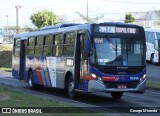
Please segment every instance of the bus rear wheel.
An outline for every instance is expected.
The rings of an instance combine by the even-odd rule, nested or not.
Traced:
[[[34,90],[39,90],[43,89],[43,85],[35,84],[34,83],[33,79],[34,80],[33,72],[31,71],[29,71],[28,78],[28,85],[29,89]]]
[[[29,89],[35,90],[34,89],[36,88],[34,82],[33,81],[34,77],[33,76],[33,72],[31,71],[29,71],[28,76],[28,85]]]
[[[119,99],[123,96],[123,92],[111,92],[111,95],[113,99]]]
[[[69,97],[73,99],[76,98],[76,92],[74,90],[74,82],[72,76],[68,79],[67,88],[67,93]]]

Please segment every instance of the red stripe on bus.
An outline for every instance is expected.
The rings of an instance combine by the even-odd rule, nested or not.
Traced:
[[[88,75],[84,77],[84,80],[95,80],[92,76]]]
[[[36,67],[36,71],[38,76],[39,84],[42,85],[42,76],[41,78],[40,68],[38,67]]]
[[[116,79],[116,77],[103,77],[103,80],[106,81],[115,81]]]

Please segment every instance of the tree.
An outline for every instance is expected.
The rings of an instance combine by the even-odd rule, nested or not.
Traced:
[[[129,13],[130,14],[126,14],[125,17],[125,23],[131,23],[135,22],[135,18]]]
[[[32,22],[38,29],[45,26],[52,25],[56,24],[57,22],[57,18],[56,14],[53,13],[53,12],[45,10],[43,10],[37,13],[33,14],[32,14],[30,18]]]

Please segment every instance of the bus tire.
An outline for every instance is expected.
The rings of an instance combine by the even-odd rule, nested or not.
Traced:
[[[113,99],[120,99],[122,97],[123,93],[124,92],[111,92],[111,95]]]
[[[76,92],[74,90],[74,82],[72,76],[70,76],[69,80],[68,78],[67,89],[67,93],[69,97],[73,99],[76,98]]]
[[[28,85],[29,89],[33,90],[36,89],[36,85],[35,85],[33,80],[34,80],[33,72],[31,71],[29,71],[28,76]]]
[[[155,64],[154,59],[154,54],[152,54],[150,58],[150,60],[151,64]]]

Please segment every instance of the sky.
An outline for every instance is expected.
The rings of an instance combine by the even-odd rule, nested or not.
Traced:
[[[53,12],[57,15],[63,17],[66,21],[73,22],[77,20],[79,20],[82,18],[75,12],[79,12],[86,16],[86,6],[87,0],[0,0],[0,26],[6,26],[8,21],[8,25],[16,26],[16,10],[15,6],[20,5],[23,7],[20,10],[21,15],[20,15],[22,20],[21,24],[24,26],[34,26],[31,22],[30,17],[32,14],[42,10],[48,10]],[[111,0],[88,0],[88,13],[90,17],[99,17],[104,16],[109,18],[105,20],[107,20],[114,19],[118,17],[124,17],[125,13],[128,12],[143,12],[156,10],[160,10],[160,0]]]

